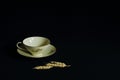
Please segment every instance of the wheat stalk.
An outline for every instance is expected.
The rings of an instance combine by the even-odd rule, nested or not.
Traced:
[[[46,64],[42,66],[36,66],[32,69],[43,70],[50,69],[54,67],[64,68],[65,67],[70,67],[72,65],[67,65],[64,63],[63,62],[51,61],[51,62]]]

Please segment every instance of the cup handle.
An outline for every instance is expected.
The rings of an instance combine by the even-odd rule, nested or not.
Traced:
[[[26,51],[26,50],[20,47],[19,44],[22,44],[22,42],[19,42],[16,44],[17,48],[18,48],[24,51]]]

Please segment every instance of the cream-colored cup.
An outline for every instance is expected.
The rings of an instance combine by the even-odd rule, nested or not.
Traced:
[[[49,46],[50,42],[50,40],[49,39],[44,37],[34,36],[35,37],[31,37],[25,38],[22,42],[18,42],[16,46],[20,49],[25,51],[29,51],[33,56],[39,55],[37,54],[39,53],[44,50],[43,49],[43,48]],[[25,48],[20,47],[19,44],[22,44]]]

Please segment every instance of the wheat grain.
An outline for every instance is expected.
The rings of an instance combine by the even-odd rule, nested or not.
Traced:
[[[49,69],[53,67],[51,66],[37,66],[32,69],[38,69],[36,70],[40,69],[38,70],[42,69],[41,70],[45,69]]]
[[[51,62],[46,64],[46,65],[41,66],[37,66],[32,69],[42,70],[49,69],[50,69],[54,67],[58,67],[62,68],[66,67],[70,67],[72,65],[67,65],[64,63],[63,62],[51,61]]]

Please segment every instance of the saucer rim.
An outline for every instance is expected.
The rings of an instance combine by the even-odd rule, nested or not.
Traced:
[[[44,55],[44,56],[32,56],[32,55],[30,55],[29,53],[23,51],[23,50],[21,50],[21,49],[17,48],[17,51],[21,55],[26,57],[29,57],[29,58],[44,58],[44,57],[47,57],[52,55],[55,54],[56,51],[56,48],[52,45],[55,48],[55,51],[49,54],[49,55]],[[26,53],[25,55],[24,53]],[[24,52],[24,53],[23,53]],[[26,54],[27,54],[27,55]]]

